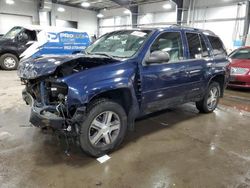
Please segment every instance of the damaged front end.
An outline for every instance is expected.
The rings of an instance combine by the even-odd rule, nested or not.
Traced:
[[[56,80],[47,79],[39,78],[41,79],[29,80],[22,79],[22,81],[26,86],[22,93],[24,101],[31,106],[30,122],[36,127],[45,128],[51,128],[56,131],[63,131],[72,132],[72,129],[77,130],[76,124],[80,122],[80,118],[83,114],[85,110],[84,106],[76,109],[70,109],[68,106],[67,99],[68,87],[65,83],[61,82],[57,82]]]
[[[107,63],[116,62],[111,59],[99,57],[76,56],[72,56],[51,58],[51,57],[26,60],[20,63],[18,70],[18,74],[21,79],[22,84],[26,86],[22,93],[24,101],[31,106],[30,122],[36,127],[45,128],[51,128],[56,131],[60,131],[64,133],[68,133],[79,134],[78,126],[83,119],[85,110],[85,104],[81,101],[83,93],[77,92],[83,90],[83,84],[80,86],[73,81],[69,83],[65,81],[70,76]],[[80,77],[84,77],[82,73]]]

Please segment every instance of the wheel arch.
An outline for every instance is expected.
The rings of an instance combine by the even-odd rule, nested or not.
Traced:
[[[124,109],[127,114],[129,114],[129,112],[133,104],[133,96],[131,92],[130,88],[115,88],[117,89],[112,89],[103,91],[92,96],[89,100],[88,104],[90,104],[94,101],[101,98],[104,98],[112,100],[120,104]]]
[[[220,95],[220,97],[223,97],[224,93],[224,90],[225,86],[224,88],[225,84],[225,75],[223,74],[220,74],[216,75],[211,78],[210,79],[209,83],[207,87],[213,82],[215,82],[219,83],[221,92]]]
[[[18,60],[20,60],[19,56],[17,52],[13,50],[3,50],[5,51],[0,51],[0,56],[4,55],[5,54],[11,54],[16,56]]]

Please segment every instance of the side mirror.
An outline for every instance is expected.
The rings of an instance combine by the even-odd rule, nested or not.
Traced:
[[[146,61],[147,64],[157,63],[161,63],[168,62],[170,59],[169,53],[162,51],[155,51],[151,53],[149,57]]]

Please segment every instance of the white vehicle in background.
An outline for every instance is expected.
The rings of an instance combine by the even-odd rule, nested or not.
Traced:
[[[15,70],[18,66],[20,58],[33,58],[44,55],[49,54],[61,55],[62,54],[70,54],[75,53],[81,51],[87,47],[90,43],[89,37],[87,33],[79,30],[71,28],[51,27],[46,27],[31,25],[33,26],[22,27],[18,26],[14,27],[8,32],[0,38],[0,67],[5,70]]]

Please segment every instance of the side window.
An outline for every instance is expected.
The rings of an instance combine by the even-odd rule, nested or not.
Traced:
[[[25,30],[24,29],[24,34],[27,35],[28,39],[26,40],[31,41],[36,41],[36,32],[35,31]]]
[[[200,35],[199,35],[201,43],[202,49],[202,57],[209,57],[210,56],[209,51],[202,36]]]
[[[183,58],[183,47],[181,38],[181,34],[178,32],[168,32],[161,34],[155,41],[151,47],[150,51],[151,53],[154,51],[164,51],[169,53],[170,58],[170,62],[175,61],[182,60]]]
[[[188,43],[189,51],[191,60],[192,59],[197,59],[202,58],[202,47],[200,39],[199,34],[195,33],[186,33],[186,35]]]
[[[226,50],[225,50],[223,45],[221,41],[218,37],[210,36],[208,36],[208,39],[211,44],[212,48],[213,48],[212,51],[215,57],[216,56],[225,56],[227,55]]]

